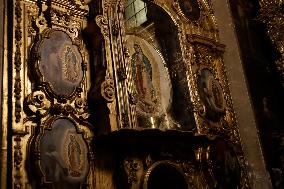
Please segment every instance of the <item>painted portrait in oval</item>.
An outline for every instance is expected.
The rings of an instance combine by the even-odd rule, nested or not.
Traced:
[[[50,34],[49,38],[45,38],[41,44],[40,49],[40,53],[41,59],[39,63],[39,68],[44,78],[44,82],[49,82],[53,91],[58,95],[69,95],[73,92],[76,87],[78,87],[83,78],[82,61],[82,56],[77,46],[73,44],[70,37],[64,32],[55,30]]]
[[[200,95],[203,102],[206,107],[206,114],[209,119],[216,121],[218,121],[220,117],[224,112],[225,106],[225,101],[223,91],[221,86],[218,80],[216,80],[213,74],[210,70],[205,68],[201,70],[198,79],[198,86]]]
[[[178,0],[180,8],[185,16],[189,19],[193,21],[195,21],[199,19],[200,17],[200,9],[199,5],[198,0]]]
[[[127,35],[127,46],[130,52],[131,58],[131,75],[134,82],[134,88],[136,93],[138,97],[138,101],[136,105],[136,111],[139,117],[147,118],[151,120],[149,127],[159,128],[161,124],[156,123],[154,124],[155,119],[163,119],[172,120],[167,113],[170,109],[172,104],[172,87],[171,82],[166,64],[164,59],[161,53],[151,44],[142,38],[134,35]]]
[[[45,181],[53,184],[53,187],[57,189],[72,188],[70,189],[80,188],[80,186],[86,179],[89,167],[87,153],[88,155],[88,149],[86,144],[83,139],[82,135],[76,133],[75,125],[68,119],[60,118],[53,122],[51,131],[46,131],[43,136],[40,143],[41,161],[40,163],[41,169],[45,177]]]

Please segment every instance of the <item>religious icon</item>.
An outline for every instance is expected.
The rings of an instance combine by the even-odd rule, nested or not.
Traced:
[[[224,111],[225,102],[222,89],[220,84],[214,77],[214,76],[211,71],[207,69],[203,69],[200,74],[198,82],[201,98],[206,108],[206,112],[207,116],[213,120],[217,121]]]
[[[156,92],[153,85],[152,80],[153,79],[152,74],[152,69],[151,64],[148,58],[144,54],[140,45],[138,44],[134,44],[135,53],[132,56],[132,72],[134,81],[135,81],[137,93],[138,93],[139,99],[143,101],[144,105],[144,106],[143,110],[148,113],[150,113],[154,112],[156,104],[158,99],[157,98]]]
[[[75,125],[69,120],[64,118],[61,118],[54,121],[52,125],[52,130],[46,131],[41,139],[40,144],[41,154],[40,166],[46,182],[52,183],[54,189],[70,189],[77,188],[83,182],[84,182],[88,172],[88,160],[87,155],[88,151],[87,146],[84,141],[81,135],[76,133]]]
[[[193,20],[194,21],[199,19],[200,15],[200,10],[199,5],[197,0],[179,0],[179,5],[181,9],[185,16],[191,20]]]
[[[62,68],[63,74],[63,79],[64,79],[72,83],[76,82],[79,76],[80,68],[80,64],[76,55],[73,49],[72,50],[72,46],[67,45],[63,51],[62,50],[62,54],[63,70]]]
[[[40,59],[39,64],[40,77],[43,77],[44,82],[48,83],[54,93],[58,95],[70,95],[80,84],[83,78],[82,61],[82,56],[77,46],[73,44],[70,37],[66,33],[62,31],[52,30],[51,34],[48,35],[48,37],[44,37],[39,46]]]
[[[172,104],[172,86],[166,63],[161,52],[157,49],[155,45],[147,41],[143,38],[135,35],[127,35],[127,46],[131,55],[131,73],[133,81],[133,93],[135,93],[135,111],[136,111],[138,127],[143,128],[156,128],[163,129],[176,128],[178,124],[174,120],[171,116],[170,112]]]
[[[68,145],[68,151],[69,167],[70,175],[76,177],[82,176],[81,175],[81,151],[80,146],[77,140],[76,139],[75,135],[70,135],[70,141]]]

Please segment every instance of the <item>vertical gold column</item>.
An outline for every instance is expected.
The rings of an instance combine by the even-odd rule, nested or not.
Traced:
[[[1,177],[0,175],[1,186],[0,188],[7,188],[7,130],[8,126],[7,122],[8,112],[8,64],[7,37],[7,5],[6,0],[0,0],[0,91],[0,117],[1,115],[0,121],[1,125],[0,134],[1,139],[0,144],[1,144],[0,165],[0,169]]]

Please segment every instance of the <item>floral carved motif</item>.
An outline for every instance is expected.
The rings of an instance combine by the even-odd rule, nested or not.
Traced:
[[[105,100],[109,102],[112,102],[114,100],[115,94],[115,89],[114,84],[112,79],[106,79],[101,85],[101,93]]]
[[[20,77],[22,63],[21,56],[22,56],[21,52],[22,40],[22,28],[21,24],[22,20],[22,11],[21,4],[20,0],[17,0],[15,3],[16,26],[15,29],[15,43],[16,47],[14,63],[15,74],[14,87],[15,107],[15,119],[16,123],[19,123],[21,119],[21,113],[22,109],[21,100],[21,94],[22,90],[21,83],[21,75]]]

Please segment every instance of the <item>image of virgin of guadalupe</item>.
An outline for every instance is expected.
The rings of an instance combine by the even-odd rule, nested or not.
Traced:
[[[64,57],[62,61],[63,67],[63,79],[71,83],[77,83],[75,82],[79,79],[80,69],[80,64],[78,59],[73,49],[72,50],[72,46],[68,46],[67,44],[62,52],[62,57]]]
[[[145,113],[155,113],[157,110],[158,106],[158,101],[157,94],[153,85],[152,79],[152,68],[151,64],[149,60],[144,54],[140,45],[138,44],[134,44],[134,48],[135,52],[132,56],[132,75],[135,83],[137,94],[138,92],[138,105],[141,110]]]
[[[80,177],[81,175],[81,151],[80,146],[76,139],[74,135],[70,135],[70,141],[68,145],[68,151],[69,167],[69,171],[71,176],[76,177]]]

